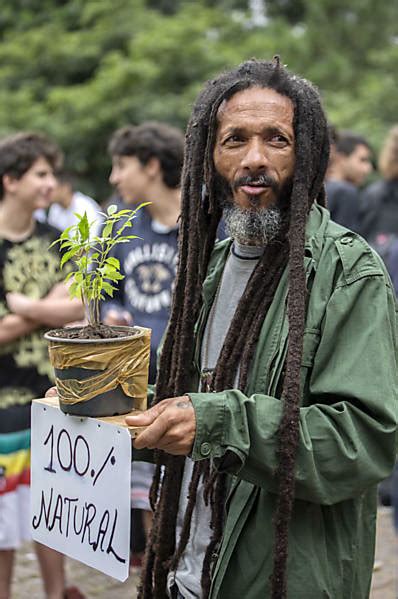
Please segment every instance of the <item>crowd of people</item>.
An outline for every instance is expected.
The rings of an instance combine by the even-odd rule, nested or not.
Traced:
[[[276,58],[271,62],[251,60],[206,84],[193,109],[185,140],[182,131],[161,122],[122,126],[109,139],[110,182],[115,191],[109,202],[128,207],[150,201],[134,220],[134,233],[141,238],[114,251],[125,277],[114,297],[102,303],[102,321],[108,325],[135,324],[152,328],[149,410],[127,422],[147,428],[135,441],[132,477],[132,561],[142,567],[141,599],[166,596],[182,599],[247,597],[361,599],[368,597],[374,556],[376,486],[391,473],[396,458],[397,366],[395,296],[390,277],[398,290],[398,127],[391,128],[377,162],[371,144],[359,134],[329,126],[315,87],[285,69]],[[44,329],[84,320],[80,303],[69,299],[62,279],[56,248],[48,249],[52,241],[83,211],[101,227],[100,205],[79,191],[73,174],[62,171],[62,155],[56,144],[40,133],[19,133],[0,140],[0,599],[10,597],[14,552],[29,536],[30,403],[52,385]],[[36,543],[46,595],[51,599],[83,597],[78,588],[66,586],[62,554]],[[398,522],[398,487],[392,483],[391,502],[396,502]]]
[[[398,292],[398,209],[398,126],[394,126],[389,131],[377,159],[368,141],[364,137],[350,131],[331,132],[333,148],[326,178],[326,188],[329,208],[332,218],[338,223],[362,235],[379,254],[385,262],[393,281],[396,292]],[[370,183],[370,174],[373,179]]]

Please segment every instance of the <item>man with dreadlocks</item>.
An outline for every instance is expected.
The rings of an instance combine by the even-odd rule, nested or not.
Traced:
[[[386,477],[394,465],[395,449],[397,379],[395,306],[391,283],[379,259],[359,236],[330,221],[325,205],[324,180],[329,151],[328,130],[318,93],[310,83],[288,72],[276,58],[271,62],[251,60],[207,83],[195,105],[188,129],[183,175],[180,255],[171,316],[161,355],[153,406],[141,416],[127,418],[128,424],[148,427],[135,440],[135,450],[155,449],[157,468],[150,496],[155,513],[140,593],[140,598],[163,598],[282,599],[361,599],[368,597],[373,563],[377,482]],[[231,238],[214,247],[217,227],[223,212]]]

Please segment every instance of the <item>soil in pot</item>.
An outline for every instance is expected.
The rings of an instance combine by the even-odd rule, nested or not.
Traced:
[[[95,339],[89,327],[72,327],[50,331],[44,335],[49,343],[50,360],[54,368],[61,411],[74,415],[98,417],[119,415],[127,413],[134,409],[146,409],[146,402],[150,348],[150,330],[142,327],[109,327],[102,324],[99,329],[94,329]]]

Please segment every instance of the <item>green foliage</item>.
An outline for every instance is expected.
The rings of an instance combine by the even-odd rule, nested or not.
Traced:
[[[73,265],[73,269],[66,275],[65,282],[71,282],[69,289],[70,297],[82,300],[90,326],[98,326],[100,317],[99,302],[105,299],[106,295],[112,297],[117,288],[117,283],[125,277],[120,272],[120,264],[118,259],[109,255],[114,246],[121,243],[127,243],[138,237],[130,233],[136,213],[149,203],[142,203],[135,210],[123,209],[118,211],[116,205],[110,205],[106,213],[101,213],[105,218],[101,236],[93,237],[91,233],[94,222],[89,222],[86,214],[75,214],[78,220],[76,224],[65,229],[60,236],[52,245],[59,244],[63,253],[60,264],[61,268],[68,263]]]
[[[204,81],[220,71],[253,56],[269,59],[278,52],[291,69],[313,81],[321,90],[330,119],[338,127],[352,128],[366,135],[375,146],[379,146],[387,130],[397,119],[396,85],[398,3],[364,0],[263,0],[267,18],[260,26],[253,16],[253,4],[247,0],[72,0],[3,0],[0,18],[0,135],[20,129],[40,129],[55,137],[66,154],[68,168],[74,170],[83,182],[82,190],[94,194],[97,200],[103,201],[111,191],[107,184],[110,164],[106,143],[115,129],[129,122],[138,123],[148,119],[164,120],[184,129],[195,97]]]

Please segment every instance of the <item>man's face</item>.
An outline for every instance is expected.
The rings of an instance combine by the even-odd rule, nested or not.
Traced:
[[[18,202],[21,208],[30,211],[40,208],[47,209],[51,202],[54,191],[56,187],[56,181],[52,167],[44,157],[39,157],[24,174],[23,176],[18,179],[10,177],[5,190],[12,195],[14,199]]]
[[[73,190],[70,184],[66,182],[62,182],[58,181],[53,195],[52,201],[61,205],[65,209],[69,207],[72,201],[73,197]]]
[[[120,196],[126,204],[136,204],[145,200],[148,186],[150,182],[150,177],[148,172],[147,165],[143,165],[136,156],[114,156],[112,160],[112,168],[109,180],[111,184],[115,187]]]
[[[358,187],[362,186],[372,169],[371,156],[371,152],[369,148],[362,144],[358,144],[350,155],[341,155],[343,178],[347,181]]]
[[[291,100],[269,88],[252,87],[237,93],[221,105],[218,114],[218,127],[213,156],[215,168],[218,174],[230,188],[230,194],[235,206],[245,210],[256,211],[275,206],[291,182],[295,164],[295,142],[293,126],[294,109]]]

